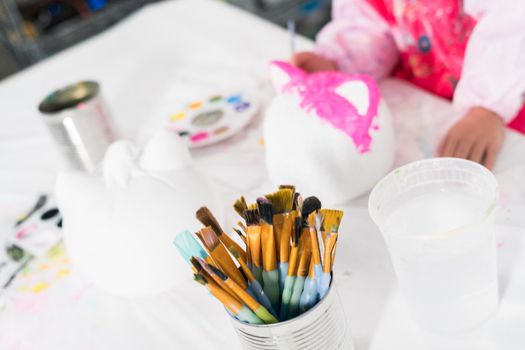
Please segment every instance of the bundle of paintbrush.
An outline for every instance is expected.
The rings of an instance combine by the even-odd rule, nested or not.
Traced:
[[[232,229],[243,243],[238,243],[224,231],[208,209],[204,207],[197,211],[197,218],[205,227],[193,235],[187,231],[180,233],[175,240],[175,244],[182,255],[192,266],[195,280],[206,287],[212,295],[219,299],[231,314],[243,321],[254,324],[268,324],[290,319],[308,310],[324,297],[330,286],[339,226],[344,212],[336,210],[321,209],[321,202],[315,197],[302,198],[293,186],[281,186],[278,191],[258,198],[254,204],[248,204],[243,196],[235,202],[234,208],[246,223],[238,222],[239,228]]]

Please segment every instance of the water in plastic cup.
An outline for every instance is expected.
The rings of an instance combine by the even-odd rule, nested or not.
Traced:
[[[424,328],[439,333],[453,333],[468,330],[480,324],[496,311],[498,306],[498,293],[496,251],[493,214],[498,198],[498,189],[496,179],[492,173],[477,163],[455,158],[436,158],[411,163],[392,172],[377,184],[370,195],[369,204],[370,215],[381,231],[387,244],[400,287],[414,319]]]

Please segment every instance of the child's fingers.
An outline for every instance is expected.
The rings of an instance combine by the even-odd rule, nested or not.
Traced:
[[[292,64],[300,68],[304,67],[305,65],[309,60],[311,56],[311,53],[309,52],[301,52],[293,55],[291,61]]]
[[[494,145],[490,144],[489,144],[486,150],[484,163],[482,164],[490,170],[492,170],[494,167],[498,150]]]
[[[441,149],[440,156],[445,157],[450,157],[454,156],[454,152],[456,147],[457,142],[456,139],[449,136],[447,136],[443,143],[443,145]]]
[[[474,144],[470,151],[468,158],[469,159],[473,161],[478,163],[482,163],[483,157],[484,154],[487,147],[485,143],[479,142]]]
[[[453,152],[453,156],[459,158],[467,159],[468,156],[473,145],[471,141],[469,140],[459,140],[461,141],[457,142],[455,150]]]

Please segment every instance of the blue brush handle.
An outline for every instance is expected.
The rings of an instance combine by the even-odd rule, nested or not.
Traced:
[[[317,285],[316,280],[309,277],[307,277],[305,281],[303,293],[301,295],[299,306],[300,314],[308,310],[315,305],[318,299],[318,289]]]
[[[319,298],[322,299],[326,294],[329,288],[331,279],[330,273],[323,273],[320,280],[321,282],[321,284],[319,290]]]
[[[254,313],[248,308],[244,305],[243,304],[242,308],[237,315],[238,318],[242,321],[252,324],[264,324],[264,322]]]
[[[321,294],[322,277],[323,273],[321,264],[315,264],[314,267],[314,271],[316,283],[316,287],[318,291],[319,294]]]
[[[274,309],[273,309],[270,301],[264,292],[264,291],[260,284],[257,280],[253,280],[255,281],[249,283],[249,287],[255,295],[255,299],[277,318],[278,316]]]

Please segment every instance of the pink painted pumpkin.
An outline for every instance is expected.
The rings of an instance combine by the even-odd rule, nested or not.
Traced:
[[[322,72],[309,74],[285,62],[275,61],[270,66],[271,77],[277,93],[267,110],[264,123],[264,132],[267,166],[270,177],[273,182],[294,184],[308,195],[315,194],[328,203],[336,204],[343,203],[365,193],[392,168],[394,156],[394,137],[389,113],[385,103],[381,99],[378,87],[373,79],[365,75],[350,75],[339,72]]]

